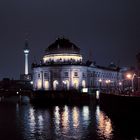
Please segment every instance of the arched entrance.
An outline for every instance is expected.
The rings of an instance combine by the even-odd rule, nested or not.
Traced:
[[[58,84],[59,84],[57,80],[53,81],[53,90],[57,90],[58,88]]]
[[[45,90],[49,90],[49,81],[44,81],[44,86]]]
[[[82,88],[85,88],[86,86],[86,81],[84,80],[82,80]]]
[[[69,90],[69,82],[70,81],[66,80],[64,81],[63,82],[63,89],[65,90]]]
[[[78,80],[74,80],[74,83],[73,84],[75,89],[78,89],[79,85],[79,84]]]

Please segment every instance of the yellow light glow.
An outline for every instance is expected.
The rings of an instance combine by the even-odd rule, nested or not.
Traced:
[[[47,91],[49,88],[49,82],[48,81],[44,81],[44,87]]]
[[[76,61],[80,61],[81,60],[82,62],[82,56],[77,54],[52,54],[50,55],[45,55],[43,59],[45,63],[46,62],[52,61],[56,62],[57,61],[63,61],[61,62],[66,61],[71,60],[71,59]]]
[[[125,76],[129,79],[131,79],[132,78],[132,74],[129,73]]]
[[[73,84],[75,89],[78,89],[79,84],[78,80],[74,80]]]
[[[42,81],[40,80],[39,79],[37,85],[38,89],[41,89],[42,85]]]

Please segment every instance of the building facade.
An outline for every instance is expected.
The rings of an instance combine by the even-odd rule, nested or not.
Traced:
[[[85,91],[82,89],[91,90],[98,90],[96,89],[105,90],[115,90],[119,85],[119,81],[121,81],[122,75],[118,68],[113,65],[109,67],[103,67],[95,65],[91,62],[83,63],[82,55],[80,53],[80,48],[78,47],[67,39],[63,38],[59,38],[53,43],[45,50],[45,54],[40,64],[35,64],[35,62],[32,66],[33,74],[33,89],[36,90],[81,90]]]

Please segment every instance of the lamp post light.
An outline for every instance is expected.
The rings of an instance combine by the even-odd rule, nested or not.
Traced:
[[[123,87],[123,85],[121,81],[119,83],[119,91],[121,92],[123,89],[122,85]]]
[[[101,89],[102,79],[99,79],[99,87],[101,93]]]
[[[110,80],[106,80],[105,82],[107,87],[106,86],[107,90],[108,92],[109,90],[109,85],[111,81]]]
[[[126,76],[127,78],[131,80],[132,93],[133,91],[134,93],[134,77],[137,75],[135,73],[131,74],[129,72]]]

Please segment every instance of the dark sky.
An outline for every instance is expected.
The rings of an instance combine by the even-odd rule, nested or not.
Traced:
[[[100,65],[108,65],[112,61],[116,63],[120,60],[120,66],[128,66],[135,65],[135,56],[140,50],[140,0],[0,0],[0,68],[0,79],[7,77],[14,78],[18,79],[20,73],[24,73],[24,57],[23,52],[24,44],[27,31],[29,34],[29,39],[30,55],[29,59],[31,65],[35,56],[37,60],[40,60],[44,53],[45,48],[51,43],[58,37],[62,35],[69,39],[74,43],[81,48],[81,51],[85,59],[89,59],[89,53],[95,62]]]

